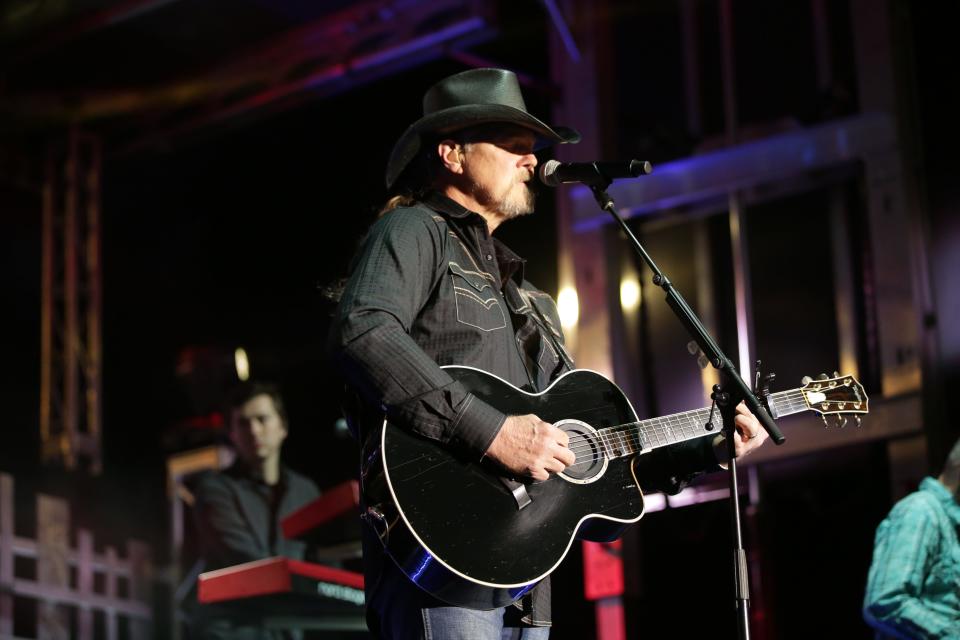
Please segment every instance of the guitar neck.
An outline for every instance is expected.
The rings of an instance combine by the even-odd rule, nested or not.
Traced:
[[[600,430],[600,435],[607,446],[610,457],[620,457],[719,433],[723,428],[723,421],[719,410],[715,409],[711,415],[710,407],[699,409],[612,427]],[[768,396],[768,403],[772,416],[776,418],[802,412],[810,409],[800,388],[781,392],[773,393]],[[713,428],[707,431],[706,424],[712,422]]]

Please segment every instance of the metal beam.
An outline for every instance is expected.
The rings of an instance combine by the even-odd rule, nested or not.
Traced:
[[[641,179],[615,183],[609,190],[626,218],[689,206],[725,197],[731,189],[747,189],[790,180],[812,172],[839,167],[852,162],[865,162],[870,158],[896,149],[896,138],[893,121],[888,114],[874,113],[834,121],[818,126],[791,132],[701,155],[686,158],[655,166],[653,173]],[[610,216],[597,212],[593,196],[586,187],[577,187],[571,190],[577,233],[587,233],[610,222]]]
[[[491,38],[496,32],[492,7],[481,0],[367,0],[292,30],[246,50],[233,52],[227,60],[158,86],[71,92],[53,91],[6,95],[2,114],[20,129],[30,124],[81,123],[126,118],[122,125],[129,130],[152,132],[127,144],[128,151],[224,121],[348,90],[374,79]]]
[[[179,0],[128,0],[116,3],[101,10],[81,17],[74,21],[58,28],[49,34],[33,39],[28,47],[9,56],[6,66],[18,66],[37,56],[94,32],[143,15]]]
[[[40,431],[43,461],[75,469],[83,458],[94,475],[101,471],[101,388],[102,372],[101,335],[100,200],[101,152],[98,138],[73,130],[65,145],[51,145],[47,162],[47,177],[43,192]]]
[[[261,91],[235,102],[224,105],[216,104],[208,111],[134,141],[123,148],[120,153],[129,152],[212,125],[279,105],[289,108],[292,100],[316,99],[345,91],[402,68],[446,55],[449,47],[458,42],[462,47],[465,38],[474,38],[471,43],[492,34],[492,28],[484,18],[474,16],[418,38],[344,61],[321,67],[300,78],[267,86]],[[216,96],[211,96],[210,103],[217,103]]]

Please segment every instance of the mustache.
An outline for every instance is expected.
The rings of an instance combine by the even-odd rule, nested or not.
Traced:
[[[529,176],[525,178],[521,177],[519,181],[531,195],[535,196],[540,193],[542,185],[539,181],[535,179],[535,173],[531,172]]]

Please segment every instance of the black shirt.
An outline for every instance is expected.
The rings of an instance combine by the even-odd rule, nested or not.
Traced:
[[[318,497],[320,493],[313,481],[282,465],[278,484],[271,486],[254,477],[239,462],[226,470],[201,473],[191,485],[195,499],[193,511],[203,565],[202,570],[207,571],[274,556],[284,556],[298,560],[304,560],[307,545],[303,542],[283,537],[281,522],[284,517]],[[198,605],[195,593],[191,593],[185,605],[192,637],[208,640],[289,640],[303,637],[298,630],[269,630],[259,628],[258,612],[252,609],[250,620],[242,619],[233,608],[222,609],[215,605]]]
[[[489,234],[486,219],[435,192],[416,205],[389,211],[372,226],[359,253],[332,326],[331,344],[338,367],[350,385],[364,396],[373,414],[358,422],[365,455],[378,443],[384,413],[393,424],[459,450],[479,462],[507,416],[473,395],[440,367],[454,364],[480,368],[526,390],[541,391],[569,367],[555,301],[524,279],[524,260]],[[716,464],[704,441],[693,445],[666,448],[644,456],[651,487],[675,491],[690,474]],[[544,579],[523,602],[527,621],[549,625],[549,581]]]
[[[523,279],[524,261],[489,234],[485,219],[436,193],[422,205],[396,209],[383,216],[371,227],[341,301],[331,337],[341,371],[350,383],[357,388],[395,424],[464,451],[479,461],[502,424],[506,416],[471,394],[439,367],[454,364],[476,367],[498,376],[519,387],[540,390],[564,370],[559,316],[552,299]],[[550,331],[558,342],[546,339],[545,331]]]

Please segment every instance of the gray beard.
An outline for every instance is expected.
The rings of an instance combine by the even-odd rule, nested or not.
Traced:
[[[509,190],[507,194],[499,198],[495,198],[489,191],[476,185],[476,199],[502,215],[506,219],[511,219],[533,213],[535,206],[535,192],[524,182],[521,196],[512,196],[513,190]]]

